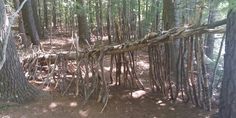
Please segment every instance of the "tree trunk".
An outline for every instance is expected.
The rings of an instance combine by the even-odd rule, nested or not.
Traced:
[[[222,84],[220,99],[220,103],[219,118],[235,118],[236,114],[236,71],[235,67],[236,63],[236,22],[236,9],[234,8],[229,11],[227,20],[226,37],[225,47],[224,66],[224,74]]]
[[[47,4],[47,0],[45,0],[43,1],[44,7],[44,25],[47,30],[48,28],[48,15]]]
[[[35,21],[35,25],[39,35],[39,37],[42,37],[43,36],[41,28],[40,17],[39,19],[38,11],[37,6],[38,8],[38,4],[37,0],[32,0],[32,4],[33,16]]]
[[[19,32],[20,36],[21,36],[22,42],[24,46],[24,48],[27,48],[29,46],[30,42],[28,42],[28,38],[27,38],[25,29],[23,20],[21,11],[19,14],[20,17],[18,19],[19,30],[18,28]],[[19,5],[20,5],[20,1],[18,0],[14,0],[14,4],[16,9],[18,9]]]
[[[31,38],[31,42],[35,45],[39,45],[40,41],[39,43],[39,37],[38,32],[36,27],[35,22],[33,15],[33,12],[31,0],[28,0],[22,10],[22,14],[24,22],[25,27],[27,34],[28,32]],[[21,4],[24,0],[20,0]]]
[[[99,11],[100,13],[99,6],[99,1],[96,1],[95,10],[96,8],[96,18],[97,28],[96,26],[97,31],[96,29],[97,40],[99,40],[99,36],[101,36],[101,26],[102,28],[100,19],[99,15],[100,15]]]
[[[80,43],[84,43],[87,41],[85,40],[90,41],[89,36],[89,34],[87,21],[84,5],[84,0],[77,0],[77,1],[80,5],[78,16],[78,28],[79,32],[78,30],[79,37],[79,41]]]
[[[15,46],[12,40],[10,38],[9,41],[7,49],[6,62],[5,62],[3,67],[0,71],[0,82],[1,80],[0,89],[0,100],[7,101],[15,102],[20,103],[30,102],[31,101],[35,98],[39,91],[27,82],[27,81],[24,74],[18,58]]]
[[[176,48],[174,42],[170,42],[172,43],[165,44],[165,48],[167,59],[167,65],[166,65],[168,70],[167,71],[167,76],[169,80],[170,81],[176,79],[176,62],[177,58],[176,53]],[[171,0],[163,0],[163,16],[164,30],[168,30],[174,27],[175,25],[175,21],[174,2]],[[172,94],[172,89],[171,85],[169,85],[170,91],[170,95],[172,100],[174,99],[173,92]]]
[[[138,0],[138,38],[141,38],[142,37],[142,33],[141,28],[142,27],[141,24],[141,0]]]
[[[53,0],[53,14],[52,12],[53,19],[52,17],[53,21],[53,28],[56,29],[57,27],[56,14],[57,13],[56,10],[56,4],[57,6],[56,1],[57,0]]]
[[[6,60],[1,70],[0,71],[0,100],[5,101],[9,101],[13,102],[22,103],[29,102],[34,99],[39,92],[38,90],[28,83],[24,75],[23,70],[20,63],[13,40],[10,38],[8,42],[6,53]],[[4,6],[4,4],[3,0],[0,0],[0,12],[1,18],[5,18],[6,19],[0,20],[0,29],[6,29],[7,18]],[[0,45],[0,55],[4,54],[3,53],[2,51],[3,49],[3,42],[1,42]],[[3,40],[7,41],[6,37],[3,37]],[[1,34],[2,36],[6,36],[7,35]],[[3,32],[1,33],[5,33],[7,32]],[[2,58],[1,56],[1,60],[2,62]]]
[[[111,0],[108,0],[107,9],[107,32],[109,44],[111,44],[111,40],[112,42],[111,37]]]

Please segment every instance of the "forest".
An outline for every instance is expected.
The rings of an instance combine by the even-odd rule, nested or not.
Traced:
[[[236,112],[236,0],[231,0],[0,0],[0,118],[7,118],[115,118],[186,118],[236,118]]]

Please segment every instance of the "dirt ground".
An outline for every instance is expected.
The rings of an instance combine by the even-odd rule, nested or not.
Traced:
[[[132,92],[124,87],[120,86],[112,86],[110,89],[110,98],[106,107],[102,114],[101,111],[104,104],[98,103],[94,100],[90,100],[85,104],[83,100],[79,99],[72,96],[62,96],[55,93],[50,93],[51,97],[27,104],[23,105],[12,106],[4,108],[0,108],[0,118],[211,118],[210,116],[216,112],[214,109],[212,112],[206,112],[189,104],[184,104],[180,100],[175,103],[170,102],[161,100],[158,93],[150,93],[148,87],[144,90],[136,90]],[[137,53],[137,71],[139,78],[141,78],[144,84],[148,82],[148,67],[149,69],[148,61],[148,57],[142,53]],[[52,39],[53,46],[50,46],[48,41],[41,42],[46,49],[44,50],[57,50],[60,48],[65,48],[62,50],[69,50],[71,45],[67,43],[74,42],[67,38],[63,38],[63,37],[58,40]],[[104,70],[109,70],[109,63],[105,63]]]
[[[161,100],[155,95],[144,94],[138,98],[132,98],[128,91],[120,88],[113,88],[119,91],[114,94],[112,94],[109,101],[107,106],[102,114],[101,111],[104,104],[98,103],[94,100],[89,100],[86,104],[80,99],[69,96],[64,97],[56,95],[51,97],[50,99],[39,100],[39,101],[24,105],[11,107],[4,109],[0,109],[0,117],[3,118],[210,118],[210,115],[215,112],[206,112],[188,104],[178,103],[174,103],[166,102]],[[133,95],[144,92],[140,89],[137,93],[133,93]]]

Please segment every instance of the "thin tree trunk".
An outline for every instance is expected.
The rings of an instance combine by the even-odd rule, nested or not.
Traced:
[[[47,30],[48,28],[48,11],[47,4],[47,0],[43,0],[44,8],[44,25]]]
[[[53,21],[53,28],[55,29],[57,27],[56,14],[57,13],[56,10],[56,0],[53,0],[53,4],[52,7],[53,5],[53,10],[52,14],[53,18],[52,17]]]
[[[138,38],[141,38],[142,37],[142,33],[141,26],[142,28],[141,23],[141,0],[138,0]]]

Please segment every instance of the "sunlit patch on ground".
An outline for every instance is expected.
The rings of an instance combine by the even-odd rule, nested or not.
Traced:
[[[84,118],[87,117],[88,117],[89,110],[81,110],[79,111],[80,117]]]
[[[130,96],[132,93],[132,98],[139,98],[146,94],[146,91],[142,90],[137,90],[139,91],[135,91],[131,93],[130,92]]]
[[[57,107],[59,105],[57,103],[53,102],[49,105],[50,106],[48,107],[52,109]]]
[[[71,102],[70,105],[70,107],[74,107],[78,106],[78,103],[76,102]]]
[[[149,69],[149,63],[142,60],[141,60],[137,62],[137,65],[141,68],[145,70]]]

